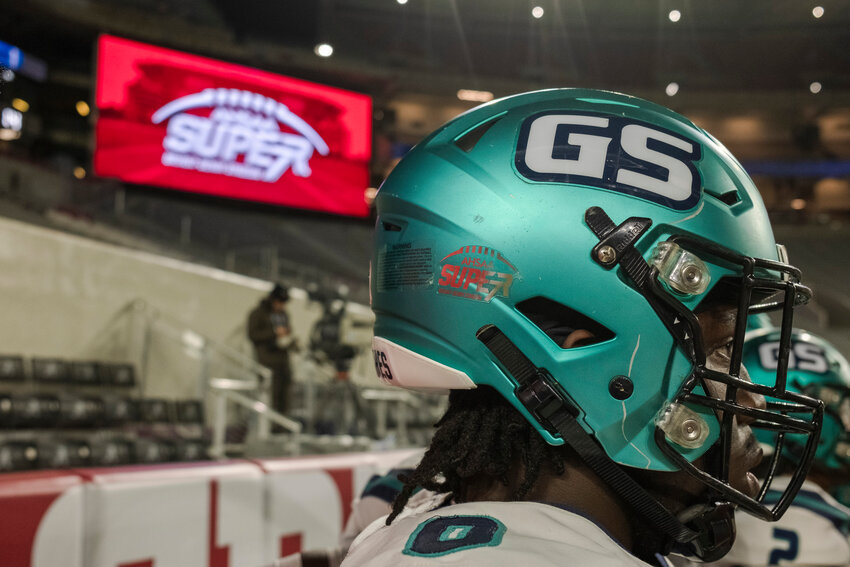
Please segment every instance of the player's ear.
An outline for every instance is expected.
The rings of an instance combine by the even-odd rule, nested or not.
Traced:
[[[571,332],[564,340],[561,346],[566,349],[582,346],[595,339],[595,335],[587,329],[578,329]]]

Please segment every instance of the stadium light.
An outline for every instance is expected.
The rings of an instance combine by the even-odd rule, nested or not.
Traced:
[[[457,91],[457,96],[459,100],[474,102],[488,102],[493,100],[494,96],[492,92],[467,89],[461,89]]]
[[[23,99],[17,98],[13,98],[11,102],[13,108],[23,113],[28,111],[30,107],[29,103]]]
[[[333,48],[330,44],[324,43],[320,43],[314,48],[314,52],[321,57],[330,57],[333,53]]]
[[[371,204],[374,200],[377,194],[378,189],[374,187],[369,187],[365,190],[364,197],[367,203]]]

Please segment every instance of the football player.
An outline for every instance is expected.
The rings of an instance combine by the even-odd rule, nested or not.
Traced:
[[[812,468],[801,489],[783,517],[777,523],[767,524],[745,514],[737,515],[738,538],[728,555],[722,561],[722,565],[762,566],[782,564],[850,566],[850,510],[830,495],[850,482],[850,366],[844,356],[825,340],[803,330],[793,330],[791,337],[787,376],[788,389],[821,399],[825,404],[823,425]],[[762,327],[747,334],[744,350],[744,362],[755,383],[765,383],[778,365],[777,355],[782,331],[768,327]],[[788,449],[783,460],[777,462],[776,479],[764,498],[766,502],[776,501],[782,489],[789,481],[788,472],[792,470],[803,453],[803,439],[790,433],[783,440]],[[771,447],[776,445],[776,434],[758,434]]]
[[[408,477],[389,517],[371,524],[353,543],[343,565],[394,566],[438,564],[643,565],[674,549],[709,561],[724,556],[734,541],[734,506],[769,521],[780,518],[801,485],[814,452],[823,409],[821,402],[785,388],[784,361],[770,386],[752,384],[740,362],[748,313],[777,308],[784,322],[780,358],[787,357],[793,309],[812,295],[774,240],[760,196],[741,166],[719,142],[681,115],[643,99],[597,90],[555,89],[512,96],[480,106],[447,123],[409,152],[383,184],[375,200],[378,214],[371,277],[372,306],[376,316],[373,348],[377,373],[388,385],[450,391],[450,405],[417,469]],[[752,472],[762,455],[751,428],[756,425],[801,434],[803,451],[777,503],[764,501],[769,482],[761,483]],[[786,404],[768,406],[764,395]]]

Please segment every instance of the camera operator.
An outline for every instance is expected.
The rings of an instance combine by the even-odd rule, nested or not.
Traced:
[[[318,302],[322,305],[323,313],[313,326],[310,338],[310,346],[315,358],[320,359],[324,358],[334,366],[336,372],[335,376],[337,380],[348,380],[350,367],[356,354],[355,348],[351,345],[343,343],[341,328],[347,302],[344,289],[334,294],[326,293],[317,289],[307,290],[311,300]]]
[[[292,377],[289,352],[295,345],[286,307],[289,297],[288,289],[277,283],[269,294],[249,313],[247,327],[248,336],[254,347],[256,358],[258,362],[272,370],[272,407],[278,412],[284,414],[288,412],[292,396]]]

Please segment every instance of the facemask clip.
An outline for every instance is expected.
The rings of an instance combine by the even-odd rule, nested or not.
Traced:
[[[688,449],[697,449],[703,445],[709,434],[709,427],[707,422],[698,414],[689,408],[681,404],[674,403],[668,405],[656,421],[657,425],[671,442]]]
[[[653,251],[649,263],[658,270],[660,279],[676,292],[686,295],[699,295],[706,290],[711,280],[709,269],[706,264],[695,255],[685,250],[675,243],[667,241],[658,244]]]

